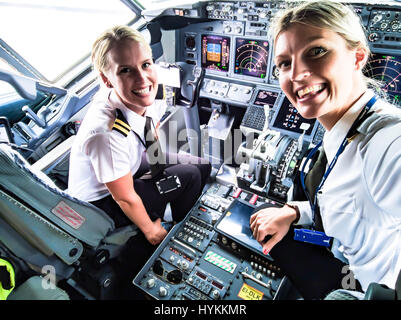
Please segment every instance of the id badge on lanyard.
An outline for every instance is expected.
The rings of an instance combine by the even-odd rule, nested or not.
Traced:
[[[294,240],[305,242],[317,245],[326,247],[330,247],[332,238],[328,236],[323,232],[310,229],[294,229]]]
[[[369,116],[368,112],[373,105],[377,101],[377,97],[375,94],[368,102],[351,127],[326,171],[319,185],[316,190],[314,197],[311,199],[305,187],[305,177],[304,170],[306,165],[323,143],[321,142],[315,146],[308,155],[306,161],[305,161],[300,175],[302,187],[308,198],[312,211],[312,220],[313,222],[312,229],[294,229],[294,240],[305,242],[326,247],[330,247],[332,242],[332,237],[327,236],[324,232],[314,230],[315,222],[315,214],[317,206],[317,193],[322,187],[328,176],[336,163],[338,158],[348,144],[357,132],[357,127]]]

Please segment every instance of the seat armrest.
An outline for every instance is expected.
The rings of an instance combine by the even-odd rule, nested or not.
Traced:
[[[34,170],[43,171],[43,172],[50,168],[56,161],[62,157],[67,153],[69,152],[72,146],[72,144],[75,138],[75,134],[58,145],[53,149],[37,161],[31,166]]]

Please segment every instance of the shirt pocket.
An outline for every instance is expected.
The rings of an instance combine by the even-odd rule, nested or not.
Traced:
[[[357,209],[355,203],[355,197],[348,195],[333,195],[318,192],[318,203],[320,210],[325,233],[329,236],[337,238],[344,246],[350,246],[353,240],[353,236],[360,223],[360,213]]]

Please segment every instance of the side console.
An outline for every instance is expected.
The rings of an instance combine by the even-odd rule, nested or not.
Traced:
[[[184,220],[176,225],[172,229],[149,260],[135,278],[133,283],[153,299],[166,300],[266,300],[277,299],[286,295],[290,287],[289,281],[275,264],[272,258],[263,254],[250,233],[249,226],[249,217],[255,206],[268,202],[277,206],[283,205],[273,201],[248,192],[236,187],[215,183],[201,197]],[[235,217],[235,212],[245,212],[245,216],[237,217],[238,221],[222,221],[224,217]],[[249,210],[238,210],[233,206],[237,203],[245,207]],[[229,232],[224,232],[228,225]]]

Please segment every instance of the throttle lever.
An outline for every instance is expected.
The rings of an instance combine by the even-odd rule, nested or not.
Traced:
[[[40,118],[28,105],[26,105],[22,107],[22,110],[26,115],[29,118],[40,127],[43,128],[47,127],[46,126],[46,122],[45,120]]]

